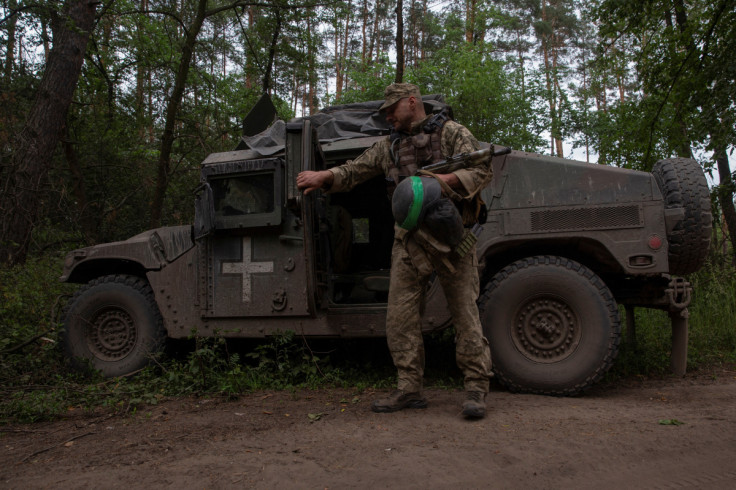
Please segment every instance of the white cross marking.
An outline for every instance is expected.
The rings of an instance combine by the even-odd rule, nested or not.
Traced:
[[[273,272],[273,261],[269,262],[251,262],[252,249],[250,237],[244,237],[242,245],[242,262],[222,262],[222,274],[238,274],[242,275],[242,298],[244,303],[251,303],[251,274],[256,273],[268,273]]]

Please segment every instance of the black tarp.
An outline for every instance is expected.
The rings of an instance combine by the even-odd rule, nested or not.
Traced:
[[[289,122],[298,122],[304,119],[308,119],[316,129],[318,137],[321,143],[370,136],[388,135],[390,131],[390,127],[383,116],[378,110],[384,100],[373,101],[340,105],[325,108],[314,115],[303,118],[296,118]],[[278,120],[266,130],[254,136],[243,136],[237,150],[249,149],[264,157],[275,154],[283,150],[285,144],[286,130],[286,122]],[[447,108],[451,111],[446,104],[442,95],[427,95],[422,98],[427,114],[435,113]]]

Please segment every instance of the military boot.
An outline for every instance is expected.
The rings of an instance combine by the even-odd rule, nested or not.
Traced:
[[[393,412],[408,408],[427,408],[427,400],[418,392],[408,392],[401,390],[395,390],[386,398],[375,400],[371,405],[371,409],[375,412]]]
[[[462,406],[462,413],[464,417],[471,419],[477,419],[485,417],[486,408],[485,399],[487,393],[476,391],[468,391],[466,394],[466,399]]]

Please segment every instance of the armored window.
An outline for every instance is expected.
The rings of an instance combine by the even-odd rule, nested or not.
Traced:
[[[231,216],[244,215],[273,212],[274,207],[273,198],[274,191],[273,174],[256,174],[231,178],[215,179],[211,182],[215,199],[215,206],[216,218]]]
[[[282,159],[268,159],[267,160],[227,162],[211,169],[206,174],[213,196],[216,229],[226,229],[280,225],[282,216]]]

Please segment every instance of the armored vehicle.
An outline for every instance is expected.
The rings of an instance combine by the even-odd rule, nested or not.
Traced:
[[[294,183],[301,170],[330,168],[355,157],[390,131],[377,109],[382,101],[336,106],[309,117],[279,122],[269,99],[262,99],[245,120],[244,136],[235,151],[211,154],[202,162],[194,225],[160,228],[144,232],[129,239],[76,250],[67,255],[61,280],[83,284],[64,309],[64,343],[67,354],[78,362],[88,363],[110,377],[140,370],[160,351],[167,337],[180,338],[192,335],[261,338],[288,329],[306,337],[383,337],[394,223],[383,177],[372,179],[347,193],[302,195]],[[622,333],[619,305],[625,307],[628,326],[633,332],[633,309],[638,306],[669,311],[673,330],[673,369],[684,374],[687,348],[687,311],[692,287],[682,276],[699,270],[707,256],[711,234],[710,194],[701,167],[693,160],[678,158],[659,161],[650,173],[514,151],[490,161],[495,177],[481,193],[487,213],[476,247],[482,290],[478,302],[485,336],[489,339],[495,376],[511,390],[556,395],[574,395],[598,381],[616,359]],[[429,280],[422,327],[427,333],[448,327],[451,321],[442,289],[436,280]],[[440,96],[426,96],[423,101],[429,112],[447,109]]]

